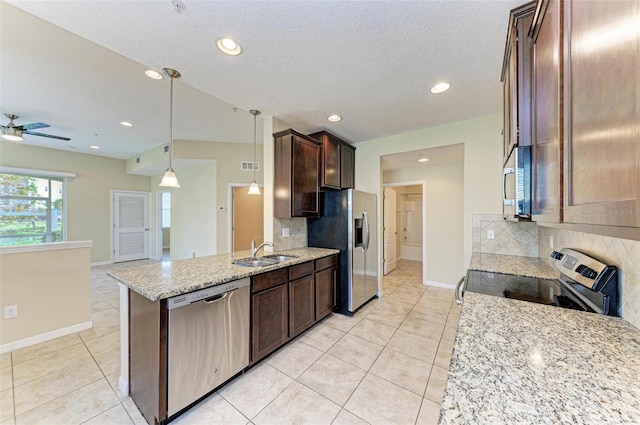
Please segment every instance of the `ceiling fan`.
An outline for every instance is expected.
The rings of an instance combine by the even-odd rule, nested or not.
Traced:
[[[23,134],[27,134],[37,136],[50,138],[67,141],[72,140],[69,138],[42,133],[31,131],[35,129],[50,127],[50,125],[42,122],[40,122],[22,125],[17,125],[13,122],[20,116],[6,113],[5,116],[11,120],[7,126],[1,126],[1,138],[12,141],[19,141],[23,140]]]

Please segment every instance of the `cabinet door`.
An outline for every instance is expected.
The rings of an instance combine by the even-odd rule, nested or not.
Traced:
[[[565,2],[565,21],[569,30],[566,35],[565,94],[565,199],[564,222],[640,227],[640,30],[640,3],[636,0],[609,2],[583,1]]]
[[[309,141],[294,135],[292,158],[292,186],[293,191],[292,196],[292,217],[320,217],[319,204],[319,170],[320,148],[318,144]]]
[[[532,218],[537,221],[556,222],[561,221],[562,191],[562,174],[561,138],[562,134],[561,107],[560,72],[562,68],[560,4],[560,0],[549,0],[544,15],[533,24],[539,27],[533,50],[534,118],[533,129],[534,135],[533,168]]]
[[[307,329],[315,323],[315,305],[314,276],[310,275],[296,280],[289,283],[289,297],[290,315],[289,319],[290,333],[292,338]]]
[[[322,270],[315,274],[315,299],[316,305],[315,314],[316,320],[320,320],[330,314],[336,304],[336,290],[337,268],[333,267],[328,269]]]
[[[354,180],[355,182],[355,148],[351,146],[346,144],[341,144],[341,159],[340,186],[342,189],[351,188],[355,188]]]
[[[284,284],[256,294],[252,295],[252,309],[251,313],[252,333],[252,362],[254,363],[279,347],[289,339],[288,327],[288,305],[289,301],[288,294],[288,285]]]
[[[322,188],[340,189],[341,178],[340,174],[341,168],[340,160],[341,152],[341,144],[339,140],[329,135],[325,134],[322,138],[321,173],[320,172],[321,177],[320,184]]]

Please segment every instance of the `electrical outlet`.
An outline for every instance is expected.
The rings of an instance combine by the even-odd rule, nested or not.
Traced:
[[[282,231],[282,237],[286,238],[290,236],[289,229],[290,228],[283,228]]]
[[[7,319],[16,318],[18,314],[18,312],[17,305],[12,305],[10,306],[5,306],[4,309],[4,318]]]
[[[495,234],[493,229],[488,229],[487,232],[487,239],[492,240],[496,239],[495,238]]]
[[[550,235],[549,239],[550,249],[554,249],[554,244],[553,235]]]

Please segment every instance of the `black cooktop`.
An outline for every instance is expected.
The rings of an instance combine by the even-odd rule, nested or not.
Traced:
[[[496,296],[566,308],[595,312],[588,305],[580,301],[576,296],[557,280],[540,279],[536,278],[480,271],[468,270],[464,291]]]

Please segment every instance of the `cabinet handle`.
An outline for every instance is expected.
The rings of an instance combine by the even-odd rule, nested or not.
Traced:
[[[462,289],[462,285],[465,280],[465,276],[463,276],[459,281],[456,286],[455,293],[455,301],[457,305],[462,305],[463,303],[462,297],[463,297]]]
[[[515,171],[514,167],[506,167],[504,168],[503,177],[503,202],[505,206],[510,206],[514,205],[515,200],[511,199],[507,199],[506,190],[506,177],[508,174],[512,174],[516,172]]]

